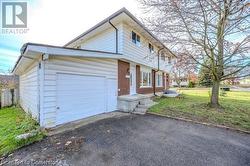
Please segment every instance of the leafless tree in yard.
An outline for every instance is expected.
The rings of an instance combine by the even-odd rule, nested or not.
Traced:
[[[245,69],[250,65],[250,2],[247,0],[138,0],[141,2],[143,10],[145,10],[148,16],[145,20],[149,28],[167,44],[172,50],[176,51],[185,52],[192,59],[196,62],[197,66],[203,66],[211,71],[213,84],[212,89],[212,94],[210,100],[210,105],[213,107],[219,107],[219,88],[220,82],[229,79],[242,77],[250,75],[250,71]],[[203,62],[210,61],[210,64],[205,63]]]
[[[177,57],[173,64],[173,66],[171,70],[171,75],[174,80],[180,89],[182,80],[184,78],[188,79],[188,78],[190,74],[195,72],[196,68],[196,65],[193,59],[190,59],[188,55],[184,53],[179,53],[181,54],[176,54]]]

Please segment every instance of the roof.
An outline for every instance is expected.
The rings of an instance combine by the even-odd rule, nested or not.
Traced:
[[[75,38],[67,43],[67,44],[63,45],[66,47],[74,42],[78,40],[84,36],[88,34],[96,29],[101,26],[110,21],[121,14],[124,13],[128,16],[134,21],[153,38],[162,45],[163,48],[167,50],[174,56],[176,55],[170,51],[160,40],[145,27],[139,20],[124,7],[125,8],[122,8],[108,17],[97,24],[91,28]]]
[[[21,54],[18,59],[12,71],[13,72],[15,72],[16,68],[17,68],[21,61],[27,61],[24,63],[30,63],[30,61],[34,61],[36,59],[41,55],[47,54],[57,56],[55,55],[64,56],[80,57],[91,58],[102,58],[119,59],[123,58],[121,54],[110,52],[100,51],[94,50],[80,49],[70,48],[58,46],[48,45],[44,44],[32,43],[27,43],[23,45],[21,49]]]

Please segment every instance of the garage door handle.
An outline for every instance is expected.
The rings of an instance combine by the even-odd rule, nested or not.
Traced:
[[[60,107],[56,107],[56,109],[60,109]]]

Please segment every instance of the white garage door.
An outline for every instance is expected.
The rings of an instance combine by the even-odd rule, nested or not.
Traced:
[[[68,122],[76,120],[101,113],[105,112],[107,109],[107,102],[108,104],[107,96],[106,83],[104,77],[90,76],[79,75],[67,74],[57,74],[57,121],[56,119],[57,125]]]

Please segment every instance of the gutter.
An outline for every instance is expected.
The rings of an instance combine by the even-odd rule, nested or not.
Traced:
[[[17,66],[22,57],[25,57],[23,55],[25,52],[27,48],[27,44],[24,44],[20,50],[21,53],[19,57],[18,58],[18,59],[15,64],[11,72],[12,73],[13,73]]]
[[[112,24],[110,20],[108,21],[111,26],[115,29],[116,33],[116,55],[118,52],[118,29]]]
[[[156,81],[155,83],[156,77],[156,72],[158,72],[160,67],[160,63],[159,65],[160,61],[160,51],[164,49],[164,46],[162,49],[161,47],[158,51],[157,56],[158,60],[157,58],[158,65],[157,63],[158,67],[156,71],[154,71],[154,81],[153,92],[154,96],[158,96],[156,94]]]

